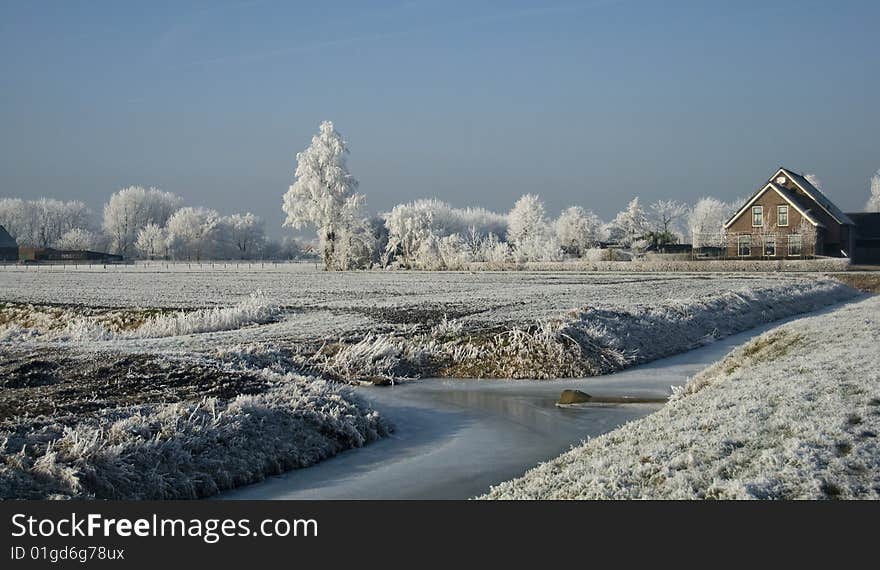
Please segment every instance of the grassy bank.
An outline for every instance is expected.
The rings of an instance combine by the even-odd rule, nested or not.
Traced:
[[[780,326],[733,351],[725,358],[696,376],[662,410],[588,442],[526,473],[520,478],[496,486],[483,499],[880,499],[880,356],[876,343],[880,335],[880,298],[873,297],[818,316],[804,318]]]
[[[619,307],[584,307],[560,318],[547,320],[531,326],[472,331],[453,321],[443,321],[429,330],[398,334],[370,334],[354,342],[326,345],[307,364],[334,378],[346,380],[361,380],[373,378],[442,377],[499,378],[552,378],[596,376],[685,351],[712,340],[747,330],[758,325],[810,311],[856,297],[857,291],[834,280],[823,279],[768,287],[755,288],[685,299],[668,299],[660,303]]]

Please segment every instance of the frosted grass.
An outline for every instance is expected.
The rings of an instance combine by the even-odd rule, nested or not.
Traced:
[[[497,485],[483,499],[880,499],[880,357],[875,344],[880,335],[880,298],[873,297],[818,316],[792,321],[755,338],[694,377],[675,393],[669,404],[657,412],[590,441],[526,473],[523,477]]]

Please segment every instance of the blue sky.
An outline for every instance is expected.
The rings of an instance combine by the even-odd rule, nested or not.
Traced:
[[[225,213],[250,210],[265,217],[273,234],[280,234],[281,196],[293,180],[294,154],[305,147],[323,119],[331,119],[351,144],[350,167],[374,212],[419,197],[435,196],[457,205],[483,205],[504,212],[523,192],[541,193],[552,215],[570,204],[584,205],[608,219],[633,196],[691,201],[704,194],[730,200],[751,193],[779,164],[821,177],[827,194],[845,210],[861,209],[867,196],[869,176],[880,167],[880,1],[482,1],[298,2],[277,0],[0,2],[0,196],[81,198],[97,209],[115,189],[131,184],[154,185],[179,194],[190,204],[211,206]]]

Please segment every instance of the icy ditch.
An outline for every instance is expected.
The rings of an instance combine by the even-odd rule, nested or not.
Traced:
[[[779,326],[731,352],[722,360],[693,377],[684,387],[676,390],[672,402],[654,414],[592,440],[527,472],[524,476],[496,486],[484,498],[507,499],[880,499],[880,357],[876,343],[880,335],[880,297],[872,298]]]
[[[278,385],[266,392],[227,399],[206,398],[199,402],[126,406],[104,409],[92,416],[48,418],[44,416],[7,418],[0,426],[0,498],[190,499],[209,496],[226,489],[262,480],[267,476],[313,464],[348,448],[359,447],[390,433],[390,425],[358,397],[336,385],[315,379],[289,375],[273,379]]]
[[[3,303],[0,307],[0,341],[40,340],[45,341],[100,341],[129,340],[170,337],[211,332],[234,330],[250,325],[271,323],[280,318],[281,310],[278,304],[258,291],[233,306],[206,308],[187,311],[181,310],[136,309],[102,310],[71,307],[30,305]]]
[[[357,342],[329,344],[312,357],[308,364],[334,378],[350,381],[431,377],[540,379],[597,376],[684,351],[763,324],[854,298],[861,293],[835,280],[821,279],[711,294],[699,298],[673,299],[646,305],[585,307],[559,319],[547,320],[528,327],[517,326],[498,332],[468,331],[457,321],[445,321],[421,333],[416,327],[408,333],[369,333]]]
[[[679,386],[737,346],[775,326],[767,324],[748,332],[732,335],[704,347],[601,377],[548,380],[453,380],[435,379],[406,383],[382,389],[356,388],[357,392],[396,427],[393,434],[359,450],[345,452],[309,468],[291,472],[221,494],[220,499],[463,499],[485,493],[491,486],[521,475],[527,470],[582,443],[584,439],[604,434],[627,422],[642,418],[662,407],[658,404],[596,405],[564,409],[554,406],[562,389],[579,389],[597,396],[669,397],[671,386]]]

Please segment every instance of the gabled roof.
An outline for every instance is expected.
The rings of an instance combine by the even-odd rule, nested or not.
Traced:
[[[809,222],[814,226],[819,227],[825,227],[812,213],[809,207],[798,199],[796,195],[787,189],[778,185],[773,182],[768,182],[752,195],[752,196],[723,226],[725,229],[729,227],[750,208],[755,201],[768,190],[773,190],[789,204],[794,208]]]
[[[790,178],[800,189],[817,203],[834,219],[839,223],[843,225],[855,225],[853,221],[834,204],[817,188],[802,176],[781,166],[774,175],[769,179],[772,181],[780,175],[784,175]]]
[[[0,225],[0,247],[7,248],[18,247],[16,240],[10,235],[2,225]]]
[[[810,204],[806,202],[796,194],[787,188],[778,185],[774,183],[770,183],[779,194],[790,204],[805,218],[814,225],[820,227],[824,227],[824,225],[814,214]]]

